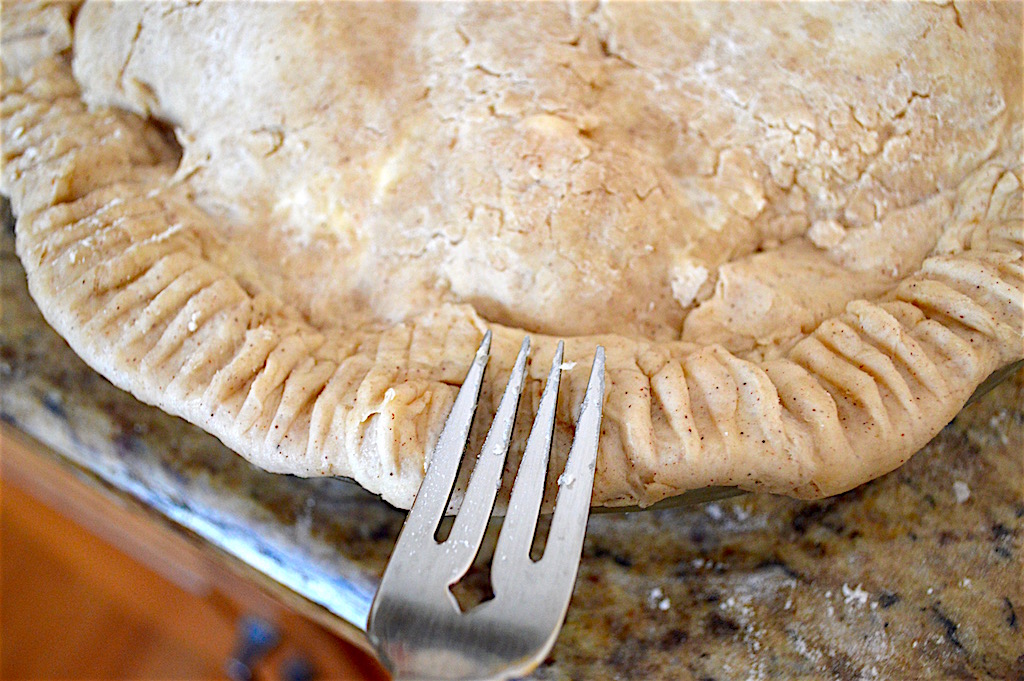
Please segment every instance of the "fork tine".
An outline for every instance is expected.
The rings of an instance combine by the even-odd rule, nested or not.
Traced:
[[[543,495],[553,433],[564,347],[563,342],[559,341],[520,465],[517,473],[504,523],[498,538],[492,568],[492,585],[497,594],[513,575],[520,574],[520,568],[529,558],[529,552],[536,530],[540,505]]]
[[[445,510],[469,431],[490,338],[486,336],[444,429],[435,456],[387,566],[370,610],[367,629],[371,643],[398,678],[503,679],[527,674],[540,663],[551,648],[565,618],[577,572],[592,490],[604,388],[604,350],[598,347],[559,492],[547,548],[540,562],[529,561],[529,547],[543,490],[561,368],[562,347],[558,348],[523,460],[530,467],[517,476],[510,516],[498,540],[502,550],[491,565],[496,597],[463,613],[451,592],[451,585],[463,572],[452,574],[454,543],[474,545],[467,560],[472,561],[493,505],[524,376],[528,344],[525,340],[470,483],[466,501],[447,542],[440,544],[433,539],[437,523]],[[517,547],[523,559],[513,574],[502,563]],[[505,589],[498,590],[497,571],[505,573]]]
[[[540,562],[572,567],[573,578],[578,564],[584,538],[591,499],[601,425],[604,390],[604,369],[605,359],[603,347],[597,346],[591,373],[576,427],[576,433],[564,471],[559,480],[559,488],[545,552]]]
[[[426,536],[432,537],[447,507],[466,447],[470,428],[476,411],[484,372],[489,356],[492,334],[487,330],[461,387],[435,447],[423,481],[408,515],[396,548],[405,543],[413,544]]]
[[[450,545],[447,557],[452,561],[453,579],[459,578],[468,570],[477,552],[491,515],[496,495],[500,485],[525,376],[525,366],[530,347],[530,337],[525,337],[498,408],[474,467],[464,499],[446,543]]]

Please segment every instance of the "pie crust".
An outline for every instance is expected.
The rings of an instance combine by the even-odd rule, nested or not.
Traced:
[[[2,186],[18,216],[17,244],[33,296],[49,322],[89,364],[127,391],[205,428],[259,467],[304,476],[346,476],[398,506],[410,506],[445,415],[486,327],[495,335],[475,438],[479,442],[525,331],[535,347],[514,440],[522,447],[557,338],[567,340],[553,467],[564,457],[596,345],[607,348],[607,387],[594,504],[646,506],[697,487],[728,486],[807,497],[836,494],[898,467],[944,426],[991,371],[1023,357],[1021,4],[838,4],[192,3],[5,4],[3,25]]]

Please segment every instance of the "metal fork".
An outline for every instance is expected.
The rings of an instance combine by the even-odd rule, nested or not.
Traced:
[[[530,557],[548,467],[564,344],[559,342],[515,482],[491,565],[493,598],[463,613],[450,589],[464,576],[474,561],[488,524],[501,479],[523,383],[530,342],[525,338],[470,479],[466,494],[447,539],[440,543],[434,537],[447,507],[465,450],[492,338],[488,330],[452,407],[413,505],[406,520],[371,607],[368,624],[369,639],[397,679],[505,679],[530,673],[545,657],[553,645],[565,617],[577,573],[590,506],[604,394],[604,348],[597,348],[566,466],[558,480],[559,488],[546,546],[540,561]]]

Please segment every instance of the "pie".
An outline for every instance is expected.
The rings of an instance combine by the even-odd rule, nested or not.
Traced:
[[[475,438],[480,440],[525,332],[535,348],[515,439],[522,446],[557,339],[567,340],[553,467],[565,453],[596,345],[607,348],[607,386],[594,504],[646,506],[691,489],[725,485],[810,498],[839,493],[898,467],[943,427],[990,372],[1023,357],[1021,3],[568,4],[542,3],[177,3],[5,4],[3,30],[2,188],[18,214],[17,244],[32,294],[49,322],[94,368],[141,399],[195,422],[262,469],[299,476],[346,476],[398,506],[409,507],[453,398],[486,328],[495,336]]]

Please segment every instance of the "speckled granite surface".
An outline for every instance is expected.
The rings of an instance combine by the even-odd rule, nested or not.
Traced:
[[[580,576],[567,623],[551,656],[533,675],[539,679],[829,679],[1024,678],[1024,586],[1021,545],[1024,508],[1024,373],[1018,373],[965,411],[902,469],[839,497],[811,503],[754,494],[704,506],[628,514],[592,515]],[[200,430],[134,400],[88,369],[44,323],[28,297],[9,228],[4,229],[1,248],[3,309],[0,330],[0,417],[58,451],[62,461],[109,495],[130,496],[356,626],[363,625],[375,585],[404,516],[357,487],[339,480],[301,480],[257,471]]]

